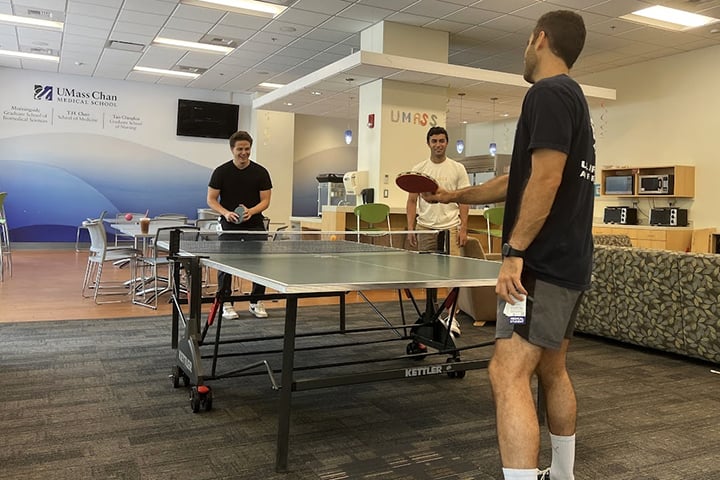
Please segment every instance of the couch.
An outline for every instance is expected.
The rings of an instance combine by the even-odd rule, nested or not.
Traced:
[[[625,243],[624,239],[603,239],[595,245],[592,286],[583,297],[578,313],[576,331],[597,335],[641,346],[684,355],[720,364],[720,255],[714,254],[690,253],[619,246],[608,243]]]

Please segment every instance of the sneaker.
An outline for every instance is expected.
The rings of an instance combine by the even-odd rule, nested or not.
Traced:
[[[461,332],[458,321],[453,316],[451,322],[450,328],[450,332],[453,337],[459,337],[461,334]],[[448,323],[449,315],[445,317],[440,317],[440,320],[447,329]]]
[[[232,304],[230,303],[224,303],[223,305],[223,309],[222,318],[225,319],[236,319],[240,317],[234,309]]]
[[[254,304],[250,303],[249,310],[255,317],[260,318],[266,318],[268,317],[268,313],[267,313],[265,308],[263,302],[260,301]]]
[[[547,468],[547,469],[539,471],[538,473],[537,480],[550,480],[550,468]]]

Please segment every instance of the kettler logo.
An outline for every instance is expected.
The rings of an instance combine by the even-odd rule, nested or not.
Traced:
[[[37,83],[34,87],[34,100],[40,100],[53,101],[53,87],[51,86],[37,85]]]
[[[433,375],[437,375],[443,373],[443,365],[433,365],[435,366],[430,366],[409,368],[405,369],[405,377],[413,377]]]
[[[178,359],[189,371],[193,371],[193,366],[191,360],[181,351],[179,350],[177,351],[178,355]]]

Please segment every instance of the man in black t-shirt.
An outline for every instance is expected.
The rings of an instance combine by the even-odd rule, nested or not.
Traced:
[[[250,160],[250,154],[253,141],[252,137],[245,131],[238,131],[230,137],[229,141],[233,159],[220,165],[213,171],[208,185],[207,202],[208,206],[221,214],[220,223],[223,231],[237,230],[246,231],[265,231],[262,212],[270,206],[272,183],[269,173],[265,168]],[[256,234],[238,234],[229,233],[218,236],[220,240],[248,241],[257,240],[266,240],[267,236]],[[230,296],[232,292],[232,275],[218,272],[218,287],[224,296]],[[249,311],[259,318],[264,318],[268,315],[261,300],[250,304]],[[223,318],[239,318],[230,302],[223,305]],[[252,295],[261,295],[265,293],[265,286],[253,283]],[[241,205],[245,208],[241,218],[235,210]]]
[[[582,18],[572,11],[553,11],[545,14],[538,20],[526,47],[524,79],[533,85],[526,94],[517,126],[509,175],[500,176],[481,185],[450,192],[439,190],[434,194],[422,194],[427,201],[485,204],[506,201],[503,228],[503,258],[496,289],[498,296],[496,343],[489,370],[496,408],[498,440],[505,479],[531,479],[574,480],[576,398],[566,367],[566,355],[582,293],[590,285],[593,245],[591,232],[593,212],[595,163],[594,140],[588,106],[580,86],[567,75],[584,46],[586,31]],[[552,460],[550,468],[541,472],[536,469],[540,441],[538,422],[530,386],[532,374],[538,374],[547,402],[547,416],[552,446]]]

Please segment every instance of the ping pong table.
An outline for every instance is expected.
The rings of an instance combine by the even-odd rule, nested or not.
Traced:
[[[459,287],[495,286],[500,263],[462,257],[421,253],[350,241],[304,240],[256,241],[247,242],[185,241],[180,239],[180,232],[176,232],[163,247],[168,249],[174,269],[172,346],[176,351],[172,377],[175,388],[181,381],[191,388],[191,405],[193,412],[212,408],[212,391],[205,381],[242,375],[249,369],[266,369],[274,388],[280,390],[275,468],[279,472],[287,472],[292,392],[296,391],[385,380],[447,374],[449,378],[463,378],[467,370],[487,368],[489,359],[461,360],[460,351],[490,345],[494,342],[458,347],[450,333],[450,328],[439,321],[439,314],[446,308],[455,308]],[[310,297],[337,296],[340,300],[340,329],[332,334],[343,335],[351,331],[344,323],[345,294],[379,289],[404,290],[409,295],[412,289],[427,289],[425,311],[421,312],[413,300],[420,317],[415,323],[404,325],[389,327],[404,332],[399,338],[411,340],[404,355],[386,360],[405,361],[402,365],[381,369],[363,368],[361,372],[316,378],[298,378],[295,369],[296,340],[306,334],[297,332],[298,299]],[[263,295],[263,299],[281,298],[285,300],[284,331],[276,340],[282,340],[281,369],[273,371],[266,362],[258,362],[222,375],[216,375],[222,316],[218,314],[215,341],[205,342],[205,334],[223,301],[238,299],[256,301],[255,297],[208,298],[202,296],[202,269],[207,266],[261,284],[278,292]],[[213,348],[212,367],[209,371],[204,367],[201,347]],[[448,295],[438,308],[434,303],[433,292],[448,288]],[[180,270],[187,276],[187,298],[180,295]],[[214,302],[206,323],[202,325],[202,304]],[[446,355],[446,361],[420,364],[417,360],[428,360],[432,355]],[[384,359],[367,359],[356,363],[376,364]],[[280,386],[273,379],[273,372],[281,375]],[[426,346],[438,350],[433,354],[427,354]]]

